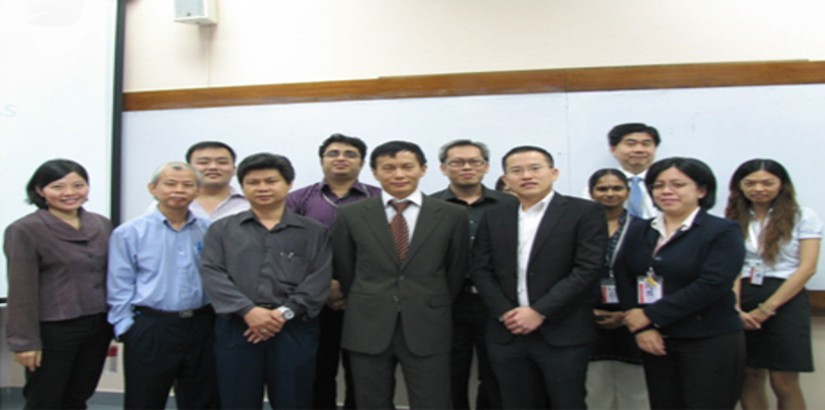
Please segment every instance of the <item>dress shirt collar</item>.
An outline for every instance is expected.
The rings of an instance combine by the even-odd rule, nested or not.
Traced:
[[[667,235],[665,222],[664,219],[664,214],[660,214],[651,220],[651,227],[659,232],[661,238],[669,239],[670,237]],[[672,236],[679,232],[689,230],[693,224],[696,218],[699,213],[702,209],[701,207],[697,207],[681,224],[670,236]]]
[[[491,190],[485,186],[481,184],[482,193],[478,200],[471,204],[471,206],[484,203],[485,202],[498,202],[500,197],[498,196],[496,191]],[[440,192],[442,193],[438,196],[440,199],[452,202],[466,203],[461,199],[456,196],[449,185],[445,190]]]
[[[156,205],[154,210],[149,214],[149,217],[156,220],[161,222],[165,225],[171,229],[174,229],[168,219],[160,210]],[[192,211],[187,211],[186,221],[181,229],[195,222],[197,218]]]
[[[306,225],[305,221],[300,218],[292,211],[285,207],[281,220],[272,230],[273,231],[279,230],[288,227],[305,227]],[[260,224],[257,219],[257,218],[252,209],[238,213],[239,217],[237,220],[239,226],[247,223],[252,222]]]
[[[390,206],[388,204],[391,200],[402,201],[409,201],[416,206],[421,207],[423,200],[423,195],[419,189],[415,191],[406,198],[396,198],[391,195],[382,189],[381,196],[384,207]]]
[[[370,197],[371,195],[366,185],[358,180],[356,180],[354,184],[350,188],[350,193],[354,191],[366,197]],[[324,193],[328,193],[332,194],[332,192],[327,181],[325,179],[320,182],[320,188]]]
[[[550,193],[541,200],[529,208],[525,210],[520,204],[519,209],[519,215],[522,216],[526,214],[531,214],[538,213],[543,214],[549,204],[552,200],[554,196],[554,191],[551,190]]]
[[[648,169],[646,169],[642,172],[638,174],[634,174],[631,172],[622,168],[621,170],[629,180],[631,178],[637,176],[641,178],[641,182],[644,186]]]

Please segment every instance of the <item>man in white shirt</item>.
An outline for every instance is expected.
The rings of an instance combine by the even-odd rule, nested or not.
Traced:
[[[521,146],[511,149],[503,158],[504,180],[519,199],[520,204],[503,204],[489,209],[483,217],[474,243],[471,264],[471,275],[481,297],[491,314],[487,324],[488,354],[499,384],[504,408],[585,408],[585,380],[590,344],[597,337],[592,311],[594,285],[602,270],[607,240],[607,230],[603,208],[596,203],[562,195],[552,190],[559,172],[554,166],[552,155],[541,147]]]

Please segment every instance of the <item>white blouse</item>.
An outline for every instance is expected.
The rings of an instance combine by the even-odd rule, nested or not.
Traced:
[[[764,225],[767,225],[770,214],[761,225],[752,215],[745,240],[746,254],[742,272],[742,277],[749,277],[754,269],[763,270],[765,277],[788,279],[800,264],[800,241],[806,239],[820,239],[823,235],[823,223],[810,208],[801,208],[790,239],[782,245],[774,263],[770,266],[762,260],[758,239]]]

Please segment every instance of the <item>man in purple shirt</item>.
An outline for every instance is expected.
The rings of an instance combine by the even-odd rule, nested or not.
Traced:
[[[333,224],[337,213],[338,206],[355,202],[371,197],[380,196],[381,189],[375,186],[364,184],[357,180],[363,166],[367,151],[366,145],[361,139],[336,133],[327,138],[321,145],[318,152],[324,176],[322,181],[291,192],[287,199],[287,207],[298,214],[315,219],[329,227]],[[339,361],[343,312],[346,303],[337,280],[333,278],[329,300],[320,315],[321,332],[319,342],[313,404],[314,409],[337,409],[336,394],[337,388],[336,379]],[[348,357],[345,353],[343,359],[346,389],[344,408],[349,409],[355,408],[352,378]]]

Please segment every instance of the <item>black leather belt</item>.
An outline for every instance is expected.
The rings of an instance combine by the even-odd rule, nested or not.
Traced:
[[[178,311],[167,311],[155,309],[149,307],[141,306],[134,306],[134,310],[141,313],[146,314],[150,314],[166,316],[173,316],[181,318],[190,318],[200,314],[206,313],[212,311],[211,305],[206,305],[196,309],[190,309]]]

